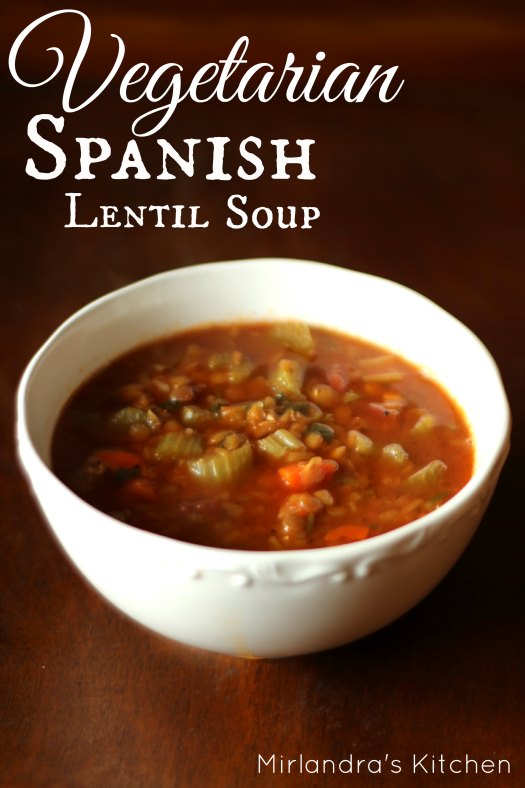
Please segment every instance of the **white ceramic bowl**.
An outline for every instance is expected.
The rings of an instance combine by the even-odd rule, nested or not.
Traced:
[[[21,462],[42,509],[64,550],[94,587],[124,613],[165,636],[206,649],[244,656],[274,657],[311,652],[340,645],[375,631],[410,609],[432,589],[457,560],[478,525],[494,489],[508,449],[510,420],[507,401],[496,365],[485,347],[467,328],[426,298],[391,281],[323,264],[292,260],[260,259],[188,267],[155,276],[105,296],[76,313],[54,333],[26,368],[18,392],[18,445]],[[343,331],[386,347],[419,365],[441,382],[465,412],[475,439],[475,471],[472,479],[452,500],[412,524],[359,543],[304,551],[252,552],[201,547],[145,532],[98,512],[62,484],[50,470],[50,444],[57,417],[70,395],[85,379],[116,356],[141,343],[192,326],[215,321],[276,319],[292,317]]]

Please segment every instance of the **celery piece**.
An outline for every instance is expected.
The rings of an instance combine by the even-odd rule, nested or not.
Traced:
[[[225,370],[228,382],[234,384],[244,382],[251,375],[255,368],[254,363],[246,356],[237,350],[231,352],[213,353],[208,360],[208,368],[211,370]]]
[[[285,429],[279,429],[273,433],[257,441],[257,445],[260,450],[276,459],[281,459],[288,451],[301,449],[305,449],[305,444],[298,438],[289,431]]]
[[[399,371],[386,371],[384,372],[376,372],[363,375],[363,381],[366,383],[377,383],[388,384],[401,381],[405,376],[403,372]]]
[[[425,503],[425,508],[429,511],[441,505],[451,494],[447,491],[441,492],[434,495],[429,498]]]
[[[301,440],[288,430],[284,429],[279,429],[274,433],[274,437],[282,444],[291,450],[304,449],[305,445],[302,440]]]
[[[250,465],[252,461],[252,451],[250,443],[246,440],[243,444],[232,450],[224,448],[215,448],[197,459],[188,461],[188,468],[194,477],[200,481],[221,484],[226,484],[236,481],[240,476]]]
[[[348,446],[358,454],[366,455],[372,453],[374,449],[373,441],[363,433],[357,430],[350,430],[348,433]]]
[[[146,411],[138,408],[130,407],[125,407],[115,413],[111,418],[111,424],[116,427],[125,429],[136,423],[142,423],[152,429],[160,424],[158,417],[150,410]]]
[[[283,413],[289,409],[293,410],[307,417],[311,416],[314,413],[322,414],[322,411],[315,404],[307,401],[301,401],[299,402],[288,399],[283,393],[276,393],[275,398],[276,405],[279,413]]]
[[[348,404],[360,398],[360,395],[356,392],[352,390],[348,390],[350,391],[345,392],[342,397],[342,401],[344,404]]]
[[[383,367],[396,361],[395,355],[389,354],[383,354],[383,355],[358,359],[358,364],[366,370],[369,369],[375,369],[378,367]]]
[[[289,450],[284,446],[271,434],[257,441],[257,447],[264,453],[276,459],[282,459],[287,452]]]
[[[281,359],[270,375],[270,383],[274,392],[288,396],[304,399],[301,389],[304,378],[304,365],[298,361],[289,359]]]
[[[202,452],[203,444],[202,436],[190,429],[185,429],[166,433],[160,438],[156,445],[154,452],[155,459],[159,461],[173,461],[179,459],[194,457]]]
[[[290,322],[276,323],[270,330],[271,337],[285,348],[311,359],[315,352],[314,341],[310,330],[307,324],[303,322]]]
[[[424,412],[418,419],[414,425],[411,430],[411,435],[418,437],[423,437],[429,433],[436,425],[436,420],[434,416],[428,412]]]
[[[406,483],[413,490],[426,490],[439,482],[444,475],[447,469],[447,465],[442,461],[438,459],[430,462],[407,478]]]
[[[207,366],[211,371],[217,370],[224,369],[228,367],[231,359],[231,353],[225,352],[216,352],[209,357]]]
[[[391,443],[393,444],[388,444],[383,447],[382,452],[383,456],[391,460],[397,464],[402,464],[408,459],[409,455],[401,445],[397,443]]]

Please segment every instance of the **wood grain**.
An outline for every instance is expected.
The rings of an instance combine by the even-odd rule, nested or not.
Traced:
[[[447,757],[506,758],[513,764],[511,776],[454,776],[453,785],[518,786],[525,784],[523,745],[525,683],[524,672],[523,476],[525,471],[523,208],[525,195],[524,108],[520,80],[508,65],[518,55],[523,28],[511,3],[487,19],[487,6],[442,4],[462,24],[433,26],[432,15],[406,4],[392,35],[386,10],[372,18],[356,17],[364,57],[403,58],[404,42],[408,42],[406,90],[388,107],[371,101],[359,107],[303,105],[181,107],[164,135],[171,140],[226,133],[237,142],[245,136],[315,138],[312,160],[316,181],[273,182],[269,170],[256,182],[207,183],[205,159],[192,180],[112,182],[112,162],[102,166],[94,182],[75,182],[75,136],[107,136],[116,152],[129,137],[130,110],[121,107],[111,92],[86,112],[67,117],[64,139],[71,162],[59,180],[41,184],[24,175],[25,160],[35,152],[26,137],[26,123],[36,112],[60,111],[56,87],[31,92],[4,79],[3,89],[11,111],[1,154],[5,177],[0,298],[0,543],[0,786],[223,787],[281,785],[451,785],[451,776],[408,774],[411,754],[444,753]],[[128,621],[99,598],[68,563],[47,530],[17,466],[13,441],[13,396],[22,369],[44,339],[70,313],[102,293],[157,271],[204,261],[263,255],[307,257],[394,278],[428,295],[471,327],[490,348],[501,369],[514,414],[513,449],[494,499],[476,537],[454,570],[425,601],[395,624],[363,641],[329,652],[296,659],[256,662],[218,656],[172,644]],[[182,202],[202,205],[211,220],[207,230],[135,229],[64,230],[67,191],[82,191],[86,205]],[[247,194],[251,205],[319,205],[321,217],[312,230],[231,230],[225,227],[225,201],[232,191]],[[404,774],[326,776],[257,774],[257,756],[284,758],[400,758]],[[302,20],[293,43],[303,47],[323,29],[338,55],[350,13],[321,18],[319,9]],[[203,33],[183,50],[198,62],[208,59],[208,41],[224,46],[234,30],[230,23],[214,28],[192,16],[185,23]],[[161,12],[166,25],[156,50],[169,60],[169,13],[161,3],[157,11],[139,10],[147,30],[154,30]],[[276,9],[260,28],[257,47],[272,47],[274,27],[290,31],[289,18]],[[115,4],[111,13],[123,29],[135,30],[137,12]],[[24,11],[10,10],[8,32],[32,19],[30,3]],[[145,145],[145,158],[157,172],[153,143]],[[454,67],[442,68],[447,45],[455,54]],[[234,3],[238,28],[251,21]],[[292,48],[288,32],[279,45]],[[146,54],[152,38],[142,36]],[[93,15],[106,24],[103,9]],[[462,50],[469,61],[462,72]]]

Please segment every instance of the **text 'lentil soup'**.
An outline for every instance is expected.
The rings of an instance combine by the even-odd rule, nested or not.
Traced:
[[[54,471],[76,494],[104,512],[146,530],[197,544],[249,550],[296,549],[330,546],[369,538],[415,520],[439,506],[465,485],[474,469],[472,439],[462,414],[440,386],[406,361],[375,346],[335,332],[296,322],[210,326],[193,330],[139,348],[118,359],[87,381],[67,403],[55,431],[52,450]]]

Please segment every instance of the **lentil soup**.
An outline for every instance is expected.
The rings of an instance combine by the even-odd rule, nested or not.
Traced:
[[[141,528],[192,543],[248,550],[297,549],[330,546],[369,538],[415,520],[441,505],[466,484],[473,471],[472,439],[463,415],[442,388],[405,360],[375,346],[333,331],[294,322],[215,325],[192,330],[136,349],[111,363],[80,387],[64,408],[55,431],[52,449],[53,468],[59,477],[83,499],[110,515]]]

